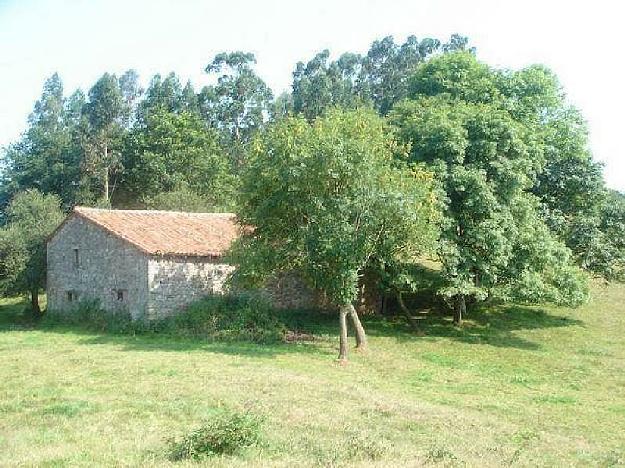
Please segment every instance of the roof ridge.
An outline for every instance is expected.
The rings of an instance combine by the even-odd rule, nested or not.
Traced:
[[[236,216],[236,213],[230,212],[192,212],[168,210],[156,210],[134,209],[99,208],[75,205],[73,211],[80,213],[93,212],[129,213],[134,214],[174,214],[196,216],[200,215],[221,216],[225,217]]]

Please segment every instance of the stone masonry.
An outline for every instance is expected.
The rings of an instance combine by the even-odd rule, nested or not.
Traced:
[[[48,311],[70,311],[84,300],[97,300],[102,308],[110,311],[123,310],[129,312],[134,319],[158,319],[174,314],[188,304],[210,294],[221,294],[225,292],[225,283],[234,268],[223,261],[222,254],[238,234],[233,215],[189,214],[185,213],[77,208],[49,239],[47,246],[48,276],[47,285]],[[278,308],[316,308],[324,306],[323,297],[308,288],[294,275],[283,275],[270,282],[262,292]]]

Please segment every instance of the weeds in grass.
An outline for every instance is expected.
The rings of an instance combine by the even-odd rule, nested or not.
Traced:
[[[437,463],[444,462],[450,462],[458,460],[454,453],[444,446],[435,445],[430,447],[426,453],[426,458],[428,461]]]
[[[355,433],[347,438],[346,451],[346,458],[350,460],[368,460],[373,461],[380,460],[391,450],[391,444],[385,439],[383,437],[370,435],[370,434]]]
[[[234,455],[242,449],[256,445],[261,442],[260,418],[249,413],[241,413],[225,411],[218,414],[204,425],[178,440],[169,440],[168,458],[173,461],[178,461],[186,459],[198,459],[204,457],[216,455]]]
[[[605,457],[603,466],[609,467],[620,466],[625,466],[625,453],[617,450],[613,450],[608,453]]]

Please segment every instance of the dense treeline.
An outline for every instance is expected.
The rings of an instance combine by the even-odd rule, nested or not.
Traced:
[[[241,241],[260,255],[248,256],[241,274],[249,279],[287,268],[299,268],[314,286],[322,288],[343,307],[353,303],[364,273],[398,296],[414,289],[417,279],[410,273],[418,255],[436,255],[442,266],[443,285],[437,291],[454,309],[458,324],[468,303],[489,298],[578,304],[586,298],[586,287],[578,266],[611,279],[623,279],[625,268],[625,196],[605,188],[601,166],[591,158],[584,118],[567,101],[555,74],[540,65],[516,71],[494,69],[478,61],[466,38],[455,34],[448,42],[410,37],[401,45],[389,37],[374,42],[366,54],[346,53],[332,61],[327,49],[295,66],[291,90],[276,97],[254,70],[255,56],[244,52],[220,53],[204,69],[211,84],[197,90],[173,73],[155,76],[143,90],[133,69],[119,76],[106,73],[84,94],[80,89],[67,96],[57,73],[48,79],[21,138],[4,151],[0,198],[6,229],[11,229],[11,214],[19,194],[34,190],[59,200],[65,212],[75,205],[210,211],[237,210],[243,219],[258,226],[255,238]],[[5,280],[13,265],[2,266]],[[417,193],[406,180],[424,189]]]

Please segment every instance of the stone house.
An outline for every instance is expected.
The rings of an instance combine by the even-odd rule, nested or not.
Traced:
[[[223,255],[241,232],[233,213],[192,213],[140,210],[112,210],[77,207],[47,240],[47,285],[48,311],[70,310],[82,300],[98,300],[104,310],[127,310],[134,318],[156,319],[170,315],[206,295],[223,293],[225,281],[234,268],[223,261]],[[273,281],[264,292],[276,307],[289,308],[317,307],[321,302],[319,296],[293,277]]]

